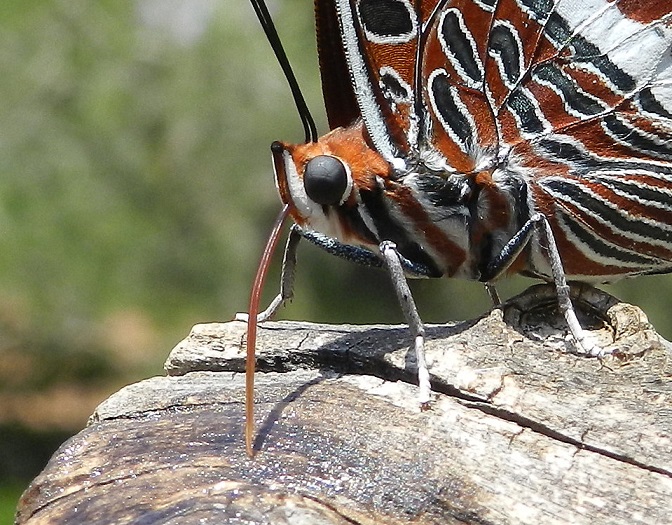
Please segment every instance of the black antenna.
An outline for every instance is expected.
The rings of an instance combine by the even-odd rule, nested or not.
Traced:
[[[287,80],[298,111],[303,124],[305,135],[305,142],[317,142],[318,137],[315,123],[311,115],[290,64],[264,0],[250,0],[263,29]]]

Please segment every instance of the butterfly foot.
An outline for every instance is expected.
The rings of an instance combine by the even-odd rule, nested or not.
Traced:
[[[424,335],[417,335],[415,339],[415,349],[418,371],[419,399],[421,410],[427,410],[430,408],[431,394],[431,383],[424,352]]]
[[[598,343],[597,338],[582,330],[580,338],[575,338],[572,336],[573,341],[571,342],[575,354],[580,355],[599,358],[604,357],[612,352],[609,348],[605,348]]]
[[[614,347],[604,347],[597,344],[593,344],[592,347],[588,348],[588,353],[591,357],[595,357],[599,359],[606,357],[610,355],[614,352]]]
[[[282,301],[276,299],[266,310],[265,310],[257,314],[257,323],[262,323],[271,319],[277,310],[282,304]],[[249,319],[249,313],[245,312],[239,312],[235,314],[234,320],[243,322],[247,323]]]

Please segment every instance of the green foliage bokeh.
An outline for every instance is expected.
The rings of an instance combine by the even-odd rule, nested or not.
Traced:
[[[144,0],[4,0],[0,6],[0,395],[46,391],[61,383],[122,383],[158,373],[170,348],[196,323],[229,319],[246,308],[251,279],[271,222],[280,207],[273,183],[268,145],[274,140],[302,141],[302,131],[288,89],[249,5],[243,0],[213,0],[203,29],[188,37],[143,15]],[[385,274],[338,261],[310,246],[302,248],[295,302],[280,314],[285,318],[354,323],[403,321]],[[280,33],[321,130],[325,130],[314,45],[312,1],[286,0],[272,3]],[[489,309],[486,295],[477,283],[425,281],[413,284],[424,319],[435,322],[472,317]],[[672,323],[667,317],[671,280],[666,276],[627,282],[610,291],[644,308],[662,333],[672,336]],[[266,291],[266,301],[276,292],[277,263]],[[21,374],[7,364],[26,359],[28,370]],[[504,291],[519,291],[530,282],[516,279]],[[181,3],[165,0],[163,10],[175,9]],[[86,421],[84,415],[66,430],[74,431]],[[7,473],[0,470],[0,496]],[[5,416],[0,427],[16,422]]]

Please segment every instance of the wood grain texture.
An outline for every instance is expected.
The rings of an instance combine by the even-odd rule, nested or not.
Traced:
[[[198,325],[172,352],[166,364],[167,374],[123,388],[99,406],[86,429],[65,443],[23,495],[16,522],[23,525],[112,523],[174,524],[210,523],[295,524],[491,524],[606,524],[669,523],[672,509],[672,373],[669,344],[657,336],[641,311],[584,285],[574,289],[574,299],[597,338],[615,354],[602,360],[569,354],[550,289],[540,286],[480,319],[455,325],[428,326],[427,351],[435,394],[431,411],[419,411],[409,333],[403,326],[330,326],[288,322],[267,323],[260,332],[256,404],[258,432],[255,459],[246,458],[243,441],[243,323]]]

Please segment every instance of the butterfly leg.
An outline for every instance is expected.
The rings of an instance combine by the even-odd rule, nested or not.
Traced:
[[[293,298],[293,290],[295,278],[296,262],[296,255],[299,242],[301,239],[301,233],[292,226],[284,249],[280,283],[280,291],[271,302],[268,307],[257,315],[257,322],[261,323],[271,319],[280,308]],[[241,321],[247,322],[248,313],[236,313],[235,319]]]
[[[484,282],[485,288],[492,302],[493,306],[497,307],[501,305],[501,300],[498,292],[493,282]]]
[[[414,339],[414,346],[417,362],[421,404],[425,407],[430,400],[431,388],[424,352],[424,326],[420,318],[414,301],[406,280],[406,275],[421,277],[434,276],[431,269],[411,261],[399,254],[394,243],[387,241],[380,244],[382,259],[371,251],[357,247],[343,244],[334,239],[312,231],[302,230],[298,225],[293,225],[284,251],[280,291],[266,310],[258,314],[258,321],[262,322],[271,318],[284,303],[292,298],[296,263],[296,253],[299,241],[303,237],[332,255],[364,266],[377,267],[385,266],[389,272],[404,314]],[[245,320],[247,314],[237,314],[236,319]]]
[[[549,222],[543,214],[535,213],[522,227],[504,247],[499,255],[492,260],[484,272],[482,278],[487,283],[502,275],[511,265],[522,251],[528,244],[535,229],[539,232],[546,241],[548,259],[551,267],[551,272],[557,295],[559,307],[566,321],[575,343],[578,352],[593,355],[600,355],[600,350],[587,337],[578,320],[570,298],[570,289],[566,281],[565,274],[561,259]]]
[[[414,347],[417,363],[421,406],[426,407],[430,399],[431,387],[424,352],[424,326],[420,318],[414,301],[406,280],[406,276],[421,277],[437,277],[432,269],[421,264],[410,261],[398,252],[394,243],[385,240],[379,247],[383,259],[372,252],[358,247],[342,244],[334,239],[315,232],[302,230],[297,226],[293,226],[305,238],[331,254],[358,264],[373,267],[381,267],[385,265],[390,274],[394,288],[399,300],[404,314],[414,339]]]
[[[578,320],[570,298],[570,288],[566,281],[565,274],[560,255],[549,223],[545,216],[541,214],[535,214],[534,218],[541,226],[543,234],[546,239],[548,252],[549,261],[551,265],[551,270],[554,281],[560,309],[563,314],[576,343],[577,349],[580,353],[596,356],[601,354],[601,349],[588,339]]]
[[[284,252],[279,292],[266,309],[258,314],[258,322],[263,322],[271,319],[280,308],[293,298],[293,287],[295,278],[296,256],[299,241],[304,238],[330,254],[351,262],[364,266],[381,268],[384,263],[379,256],[368,250],[359,247],[343,244],[332,238],[310,230],[304,230],[295,223],[291,228]],[[398,254],[404,272],[414,277],[433,277],[432,270],[425,266],[411,261]],[[242,321],[247,321],[247,313],[237,313],[235,319]]]
[[[430,400],[431,389],[430,380],[424,353],[424,340],[425,332],[423,323],[419,316],[416,306],[407,282],[402,261],[402,257],[398,252],[394,243],[390,241],[383,241],[380,245],[380,250],[391,277],[392,282],[404,315],[414,339],[414,346],[416,358],[420,393],[419,395],[421,406],[426,407]]]
[[[377,268],[382,268],[384,264],[383,260],[376,254],[369,250],[355,246],[343,244],[332,238],[316,232],[307,230],[303,230],[298,226],[294,225],[293,228],[297,230],[301,236],[330,254],[354,263],[365,266]],[[422,264],[411,261],[398,252],[397,255],[405,275],[413,277],[440,277],[441,275],[437,275],[434,270]]]

